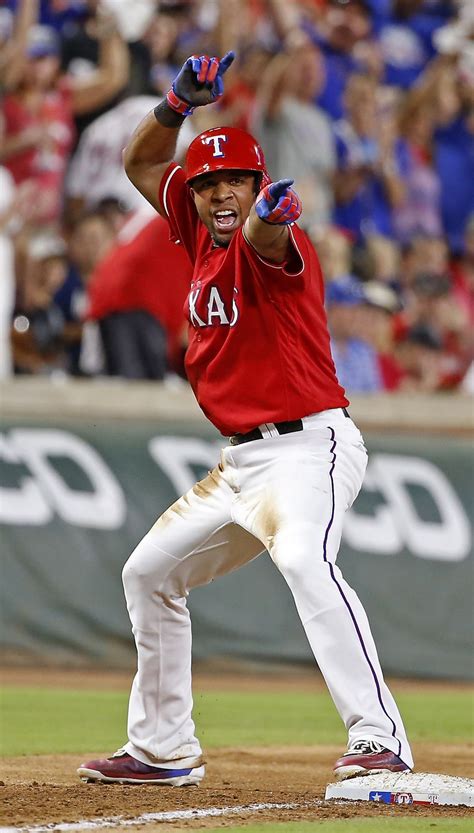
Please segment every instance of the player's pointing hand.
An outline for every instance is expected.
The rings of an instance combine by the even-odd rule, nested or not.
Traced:
[[[198,56],[194,55],[189,57],[172,83],[172,87],[167,95],[167,103],[174,110],[182,115],[190,115],[196,106],[203,106],[214,102],[224,94],[223,76],[234,60],[235,56],[234,52],[230,51],[221,59],[204,55]]]
[[[261,190],[257,198],[255,205],[256,212],[260,219],[268,223],[282,225],[287,225],[295,222],[300,216],[302,212],[302,204],[297,194],[291,187],[295,181],[291,179],[283,179],[274,183],[270,183]]]

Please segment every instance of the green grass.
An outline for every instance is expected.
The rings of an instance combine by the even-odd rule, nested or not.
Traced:
[[[112,752],[125,741],[127,702],[128,694],[106,691],[79,691],[18,687],[4,687],[0,701],[0,751],[3,756],[57,753]],[[327,693],[272,693],[268,691],[245,693],[226,692],[195,692],[194,718],[203,747],[335,744],[345,746],[346,732]],[[419,692],[395,693],[406,723],[411,740],[450,743],[466,743],[473,738],[472,696],[469,691],[430,691],[421,686]]]
[[[397,814],[397,818],[356,818],[333,820],[325,820],[310,822],[298,822],[259,824],[254,824],[243,827],[232,827],[232,833],[287,833],[310,833],[313,829],[319,833],[376,833],[394,830],[398,833],[447,833],[472,830],[472,819],[464,818],[451,818],[443,817],[438,820],[432,818],[404,819]],[[206,833],[222,833],[222,827],[213,829],[206,829]]]

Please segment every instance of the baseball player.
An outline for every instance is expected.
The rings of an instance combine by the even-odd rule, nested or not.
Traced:
[[[130,696],[127,744],[109,759],[86,762],[77,771],[83,780],[180,786],[199,783],[204,775],[203,757],[192,718],[191,667],[191,625],[186,600],[189,591],[243,565],[266,549],[289,585],[309,642],[349,736],[348,750],[334,765],[338,779],[384,770],[406,771],[414,764],[399,711],[385,683],[364,608],[336,565],[344,513],[358,496],[368,458],[362,437],[346,410],[348,402],[336,378],[331,356],[323,302],[323,282],[316,252],[296,223],[302,209],[290,179],[270,182],[261,148],[249,133],[225,126],[206,131],[192,140],[183,169],[172,161],[179,127],[196,106],[210,105],[223,94],[223,76],[235,57],[229,52],[223,59],[193,56],[185,62],[165,100],[140,123],[124,153],[126,171],[135,185],[168,221],[173,238],[181,240],[195,268],[188,298],[189,344],[186,360],[189,379],[202,410],[222,434],[229,438],[217,467],[165,511],[131,555],[123,571],[124,588],[138,654],[138,669]]]

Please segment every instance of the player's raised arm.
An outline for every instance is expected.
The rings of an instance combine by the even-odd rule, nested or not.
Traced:
[[[229,52],[220,61],[217,57],[201,56],[192,56],[186,60],[166,97],[138,126],[124,151],[124,165],[127,175],[137,188],[160,213],[165,213],[159,204],[158,195],[161,178],[174,156],[178,132],[185,118],[193,112],[196,107],[213,103],[223,95],[223,75],[234,60],[234,52]]]
[[[289,236],[287,226],[298,219],[302,211],[301,201],[295,191],[291,187],[294,181],[290,179],[284,179],[266,185],[260,192],[245,224],[245,232],[249,241],[261,255],[276,262],[282,262],[287,258]]]

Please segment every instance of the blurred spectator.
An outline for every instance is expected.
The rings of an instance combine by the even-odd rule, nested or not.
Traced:
[[[446,241],[441,237],[417,236],[412,238],[402,251],[402,261],[399,276],[401,290],[406,292],[413,284],[417,275],[427,273],[440,276],[445,275],[449,268],[449,252]]]
[[[343,96],[349,75],[364,68],[354,55],[354,47],[370,35],[371,27],[370,5],[366,0],[328,0],[326,7],[319,21],[319,26],[315,34],[316,41],[323,51],[325,70],[325,84],[317,99],[317,103],[334,119],[341,119],[344,114]]]
[[[328,283],[326,287],[326,302],[331,343],[331,350],[339,381],[349,393],[374,393],[383,390],[382,379],[376,349],[362,337],[362,322],[358,314],[365,302],[364,290],[361,283],[350,275]]]
[[[113,196],[109,196],[101,199],[94,207],[89,209],[89,211],[97,210],[112,227],[117,237],[130,218],[130,211],[124,203]],[[83,213],[88,214],[87,209]],[[149,212],[148,206],[146,207]]]
[[[408,391],[433,392],[439,389],[440,385],[442,345],[440,340],[428,325],[417,325],[405,332],[396,343],[395,350],[395,357],[401,369],[400,389]]]
[[[54,301],[54,294],[65,280],[67,268],[65,244],[61,238],[51,233],[42,233],[30,238],[25,278],[15,311],[12,334],[14,364],[16,373],[49,373],[65,370],[65,345],[70,335],[61,311]]]
[[[337,228],[332,226],[324,228],[318,227],[311,229],[310,235],[319,257],[322,271],[325,281],[329,282],[338,278],[345,277],[351,273],[351,266],[352,248],[350,239],[348,235]]]
[[[87,304],[86,299],[86,289],[92,272],[97,262],[114,246],[118,234],[130,216],[115,199],[109,198],[98,203],[93,211],[85,212],[71,222],[68,239],[68,252],[69,268],[63,284],[56,290],[53,301],[61,311],[71,336],[66,348],[66,364],[68,372],[72,375],[82,375],[80,364],[84,324],[84,317]]]
[[[441,53],[428,67],[411,95],[415,101],[433,103],[436,121],[434,139],[434,162],[441,184],[441,207],[443,224],[451,249],[456,253],[461,251],[464,232],[467,221],[474,208],[474,50],[472,46],[474,35],[474,16],[471,4],[462,5],[460,19],[437,31],[435,41]]]
[[[400,386],[403,375],[402,370],[394,354],[394,338],[393,315],[400,310],[400,303],[396,292],[386,285],[375,280],[365,283],[363,287],[364,303],[358,312],[360,329],[364,334],[366,339],[376,352],[383,390],[388,391],[397,390]]]
[[[179,25],[176,16],[169,14],[164,14],[160,12],[153,16],[143,37],[143,42],[147,49],[149,58],[148,81],[149,92],[153,92],[161,97],[168,91],[174,78],[181,66],[174,57],[179,33]]]
[[[84,131],[69,169],[66,181],[67,208],[66,217],[70,219],[78,216],[84,209],[88,210],[95,207],[105,198],[113,198],[121,202],[126,209],[135,210],[149,204],[128,179],[123,168],[122,151],[136,127],[149,111],[161,100],[151,96],[137,96],[127,98],[98,118]],[[180,133],[176,155],[178,160],[184,156],[185,151],[196,134],[191,118],[185,122]]]
[[[71,316],[78,321],[82,321],[86,310],[86,292],[92,274],[97,265],[116,244],[117,232],[114,222],[99,208],[86,212],[75,222],[69,237],[68,248],[71,267],[68,277],[71,286],[70,299],[68,303]]]
[[[465,81],[459,77],[452,80],[457,96],[457,110],[450,119],[446,116],[446,122],[439,119],[435,137],[435,158],[437,171],[441,182],[441,206],[444,229],[451,248],[456,253],[461,251],[464,232],[467,221],[474,208],[474,119],[473,115],[474,99],[474,69]]]
[[[10,335],[11,318],[14,306],[15,288],[14,247],[8,227],[12,219],[15,206],[15,186],[12,177],[4,167],[0,166],[0,379],[4,379],[10,376],[12,371],[12,365]]]
[[[219,105],[220,109],[220,114],[224,121],[246,131],[251,132],[255,128],[258,132],[258,127],[255,123],[255,113],[257,96],[261,80],[271,58],[272,54],[268,49],[258,43],[249,45],[237,57],[239,74],[233,83],[229,84]]]
[[[133,4],[128,0],[99,0],[99,3],[95,2],[95,6],[102,5],[111,10],[117,20],[117,24],[123,39],[130,43],[136,43],[141,39],[156,9],[156,5],[163,6],[163,2],[156,2],[156,0],[133,0]]]
[[[227,27],[228,17],[232,0],[228,0],[224,3],[205,0],[159,0],[159,12],[173,17],[178,24],[178,34],[174,56],[178,69],[190,54],[225,54],[216,48],[221,20]],[[245,21],[247,2],[239,3],[241,10],[240,22]],[[238,41],[234,39],[233,44],[235,48]]]
[[[116,223],[99,207],[85,213],[74,222],[68,238],[68,251],[70,266],[66,281],[57,294],[57,302],[61,305],[64,317],[80,328],[80,337],[72,347],[69,358],[72,373],[76,375],[94,375],[102,368],[102,354],[100,341],[96,327],[83,324],[87,306],[87,288],[93,272],[97,265],[116,244],[117,236]]]
[[[420,272],[415,275],[410,289],[406,296],[405,309],[398,319],[397,324],[398,333],[403,338],[405,333],[420,327],[431,334],[438,350],[442,351],[437,362],[437,380],[432,389],[450,388],[459,383],[471,358],[467,336],[468,331],[465,313],[456,300],[451,290],[451,280],[448,274],[440,274],[425,272]]]
[[[370,234],[392,235],[392,207],[400,204],[405,194],[401,173],[403,163],[402,150],[399,140],[392,136],[385,135],[382,142],[377,120],[376,99],[377,84],[369,76],[354,74],[349,78],[344,98],[348,117],[335,124],[338,167],[334,180],[336,206],[334,216],[335,222],[352,234],[358,243]]]
[[[397,289],[400,269],[400,252],[395,242],[387,238],[380,235],[372,235],[367,238],[364,252],[366,256],[366,269],[365,274],[359,275],[365,279],[373,280],[387,284]]]
[[[443,232],[441,213],[441,183],[433,162],[433,136],[435,121],[435,113],[434,102],[427,101],[416,104],[408,100],[402,110],[400,117],[400,128],[407,150],[407,161],[404,179],[405,189],[402,201],[394,207],[393,218],[396,237],[401,243],[407,243],[414,235],[441,236]]]
[[[192,266],[183,248],[170,241],[168,224],[159,215],[150,220],[149,212],[142,211],[132,217],[122,230],[116,245],[96,266],[88,284],[88,319],[98,321],[104,352],[106,374],[132,379],[163,379],[170,370],[183,374],[184,305],[192,277]]]
[[[123,37],[117,15],[112,12],[115,2],[104,3],[100,0],[84,0],[82,14],[63,29],[60,39],[60,50],[61,70],[76,84],[90,84],[91,80],[100,76],[102,85],[106,88],[101,94],[89,99],[88,107],[74,108],[75,133],[79,136],[88,124],[107,109],[117,103],[117,97],[130,82],[132,66],[128,49]]]
[[[83,287],[87,286],[91,275],[98,262],[106,255],[116,242],[116,233],[113,223],[98,209],[84,213],[76,222],[69,237],[68,245],[70,261],[75,268],[81,280]]]
[[[474,235],[474,212],[466,226],[463,244],[462,251],[458,257],[452,259],[450,266],[450,272],[452,280],[453,294],[459,304],[463,309],[468,320],[471,334],[471,338],[474,342]]]
[[[335,165],[334,143],[330,121],[324,112],[311,102],[324,82],[324,70],[320,51],[311,45],[290,54],[280,54],[269,63],[264,73],[258,96],[253,131],[265,149],[265,156],[268,170],[273,180],[283,179],[289,170],[297,191],[303,203],[303,214],[300,222],[305,228],[317,224],[325,224],[330,220],[332,205],[331,179]]]
[[[216,44],[221,55],[232,49],[236,52],[235,72],[226,81],[224,95],[218,104],[219,112],[219,123],[228,123],[252,133],[257,96],[260,92],[265,71],[271,59],[277,52],[281,52],[287,36],[298,24],[299,16],[297,4],[283,4],[277,0],[267,0],[265,10],[269,16],[262,15],[257,3],[242,4],[239,0],[227,0],[226,4],[220,4],[218,21],[216,28]],[[298,33],[309,42],[301,30],[297,29]]]
[[[392,0],[378,32],[378,37],[385,68],[385,83],[406,89],[410,89],[427,63],[434,55],[433,35],[437,28],[443,25],[449,12],[450,3],[440,0]]]
[[[77,18],[82,16],[84,12],[85,0],[34,0],[34,3],[38,10],[38,22],[44,25],[54,27],[59,33],[65,25]],[[9,4],[12,9],[17,12],[21,7],[23,0],[9,0]]]
[[[87,111],[108,100],[125,82],[127,71],[127,59],[124,45],[108,19],[101,31],[101,57],[98,71],[83,81],[59,75],[59,44],[54,30],[43,26],[30,27],[22,73],[15,88],[6,95],[3,102],[3,128],[0,140],[0,159],[9,170],[17,184],[30,180],[36,184],[35,213],[34,221],[38,224],[57,221],[61,214],[63,181],[73,138],[73,114]]]
[[[159,378],[171,368],[182,372],[183,334],[181,309],[189,277],[181,248],[168,241],[165,228],[125,176],[120,153],[134,128],[166,92],[183,61],[191,54],[223,54],[232,48],[238,54],[226,82],[226,94],[215,108],[200,108],[182,127],[178,157],[198,131],[224,123],[256,132],[263,143],[272,178],[293,177],[304,206],[303,220],[320,256],[326,284],[334,355],[341,379],[350,392],[399,389],[434,391],[468,387],[474,352],[474,22],[472,0],[164,0],[54,0],[8,0],[0,6],[0,83],[4,92],[0,130],[0,210],[1,312],[4,343],[14,297],[16,301],[12,339],[17,372],[115,373]],[[0,375],[11,371],[7,342]],[[82,133],[78,143],[73,120],[79,115]],[[166,271],[173,272],[173,284],[160,278]],[[91,317],[84,319],[88,295]]]
[[[461,391],[466,394],[472,396],[474,395],[474,360],[470,365],[465,374],[462,380],[460,387]]]
[[[9,90],[17,85],[23,72],[24,56],[26,51],[30,28],[38,21],[38,0],[20,0],[16,15],[9,9],[2,6],[0,10],[0,89]]]

